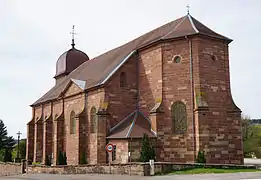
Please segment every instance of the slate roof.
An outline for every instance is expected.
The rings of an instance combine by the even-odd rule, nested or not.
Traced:
[[[224,40],[228,42],[229,44],[232,40],[213,31],[188,14],[188,15],[182,17],[153,30],[123,45],[109,51],[86,62],[82,64],[68,75],[64,80],[58,83],[53,87],[44,95],[34,103],[33,102],[32,106],[48,101],[55,99],[59,97],[62,91],[64,91],[68,83],[73,79],[81,80],[82,81],[86,81],[85,85],[85,89],[87,89],[104,84],[123,63],[137,50],[148,45],[162,40],[173,39],[191,35],[201,35]]]
[[[150,137],[156,137],[156,135],[151,129],[151,123],[150,121],[143,113],[138,110],[136,110],[130,114],[124,119],[117,124],[111,129],[108,137],[106,138],[111,139],[118,139],[137,138],[142,138],[144,133],[146,134]]]

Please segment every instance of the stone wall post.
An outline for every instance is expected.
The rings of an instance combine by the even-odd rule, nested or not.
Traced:
[[[42,120],[37,120],[39,121],[35,122],[35,128],[34,149],[34,162],[42,162],[43,150],[43,122]]]
[[[52,141],[53,131],[52,133],[53,129],[53,123],[51,118],[44,120],[43,129],[43,154],[42,163],[45,164],[46,164],[47,160],[46,161],[47,156],[49,159],[52,154]]]
[[[54,118],[53,125],[53,156],[52,165],[57,165],[58,161],[59,152],[62,151],[63,151],[63,142],[64,144],[63,140],[64,136],[63,131],[63,126],[64,120],[63,122],[62,117],[60,117],[55,119]]]
[[[27,140],[26,155],[26,160],[27,160],[29,164],[33,162],[34,154],[34,122],[33,120],[27,124]]]
[[[97,114],[98,118],[97,127],[97,163],[106,163],[106,152],[105,148],[107,143],[106,141],[107,131],[107,120],[108,114],[104,111],[99,111]]]
[[[85,153],[85,158],[86,158],[85,160],[87,161],[87,146],[88,146],[86,142],[87,136],[87,124],[86,117],[86,113],[83,113],[79,115],[79,121],[78,119],[79,123],[78,124],[79,128],[78,126],[79,132],[78,130],[79,136],[79,164],[83,163],[81,162],[81,158],[84,158],[82,157]]]
[[[163,109],[162,111],[161,104],[159,103],[157,103],[155,107],[150,111],[149,116],[149,117],[151,121],[151,128],[156,135],[160,137],[160,136],[164,135],[164,129],[161,124],[165,122],[163,122],[164,118],[164,114],[165,116]],[[160,141],[156,141],[155,152],[156,156],[156,160],[160,161],[158,160],[162,159],[160,157],[161,151],[164,150],[159,147],[163,147],[159,145],[164,143],[162,142],[159,140]]]

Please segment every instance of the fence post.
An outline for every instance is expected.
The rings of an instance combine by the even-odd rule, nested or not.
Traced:
[[[155,175],[155,169],[154,164],[154,160],[151,160],[149,161],[150,165],[150,174],[151,176]]]

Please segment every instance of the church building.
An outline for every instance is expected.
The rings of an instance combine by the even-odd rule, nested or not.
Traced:
[[[125,163],[139,161],[143,135],[147,134],[151,140],[156,152],[155,160],[163,162],[191,163],[196,162],[198,151],[204,152],[207,163],[224,164],[243,164],[243,153],[241,129],[241,111],[234,103],[231,94],[229,64],[229,44],[232,40],[211,30],[189,14],[155,29],[123,45],[91,59],[83,52],[77,49],[73,39],[71,48],[59,57],[56,64],[55,85],[45,94],[31,105],[32,109],[32,118],[27,125],[27,162],[39,162],[46,165],[47,160],[51,160],[53,166],[58,164],[58,157],[60,153],[66,154],[68,165],[77,165],[83,163],[82,158],[86,158],[87,164],[111,163]],[[105,147],[109,143],[113,144],[113,157],[106,152]]]

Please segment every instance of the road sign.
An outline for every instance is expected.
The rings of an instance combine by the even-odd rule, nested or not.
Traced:
[[[110,144],[110,143],[106,145],[106,151],[108,152],[112,152],[113,150],[113,144]]]

